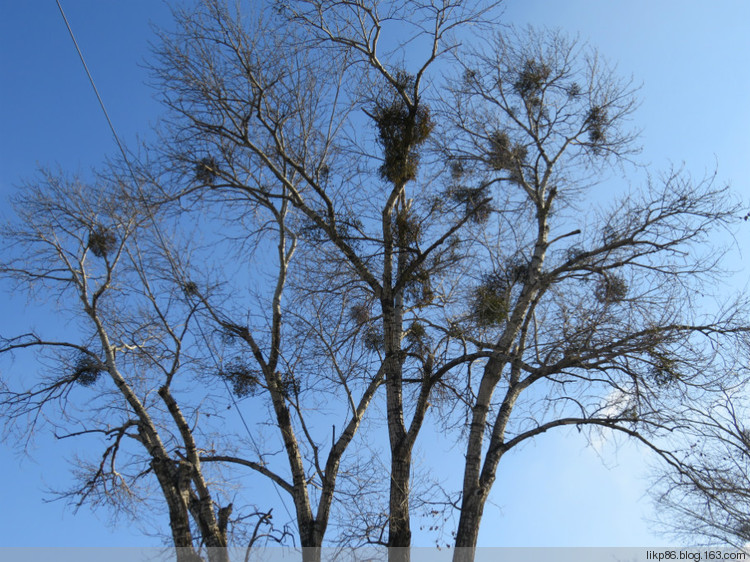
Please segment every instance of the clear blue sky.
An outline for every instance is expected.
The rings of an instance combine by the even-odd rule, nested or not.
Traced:
[[[643,84],[635,125],[643,130],[641,159],[657,171],[682,162],[699,177],[718,163],[719,177],[747,199],[750,194],[750,2],[743,0],[506,0],[506,22],[558,27],[591,43],[624,74]],[[652,533],[644,518],[654,517],[646,494],[645,464],[635,448],[603,445],[598,456],[578,434],[561,432],[544,436],[503,461],[480,536],[480,544],[502,546],[647,546],[668,543]],[[4,201],[15,185],[41,165],[58,165],[64,170],[86,172],[116,148],[53,0],[1,1],[0,6],[0,193]],[[63,4],[119,134],[129,144],[140,134],[146,137],[160,110],[141,64],[148,56],[149,22],[169,26],[169,10],[159,0],[66,0]],[[67,465],[61,460],[71,443],[39,439],[31,459],[18,457],[8,445],[0,445],[0,546],[57,546],[156,545],[158,540],[122,526],[114,530],[84,507],[75,517],[62,503],[44,503],[44,488],[65,485]],[[43,319],[43,313],[4,292],[0,333],[22,330],[32,316]],[[746,257],[737,261],[737,282],[744,285],[750,273]],[[419,442],[425,458],[437,453],[428,435]],[[747,254],[748,228],[744,224],[737,240]],[[0,363],[5,373],[14,366]],[[461,458],[460,448],[451,453]]]

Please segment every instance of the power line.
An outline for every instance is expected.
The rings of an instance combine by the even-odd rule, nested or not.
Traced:
[[[108,125],[128,167],[133,178],[136,182],[136,186],[138,186],[136,179],[123,146],[116,132],[102,98],[96,86],[75,36],[61,4],[59,0],[55,0],[67,29],[72,40],[84,69],[104,115],[107,121]]]

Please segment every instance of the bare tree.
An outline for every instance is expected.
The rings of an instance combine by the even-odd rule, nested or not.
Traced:
[[[690,543],[695,543],[700,539],[704,545],[729,545],[745,549],[750,539],[750,438],[747,425],[748,416],[746,394],[740,385],[726,392],[722,399],[708,404],[692,403],[686,408],[685,421],[686,430],[683,435],[683,446],[677,454],[680,460],[679,466],[666,471],[661,467],[656,468],[661,475],[654,491],[662,526],[665,531]],[[726,367],[741,372],[747,368],[743,363]]]
[[[204,462],[219,462],[246,466],[269,478],[291,496],[295,506],[297,526],[304,559],[317,561],[328,524],[342,458],[358,429],[366,410],[384,377],[376,368],[373,377],[364,365],[361,349],[353,343],[347,324],[352,322],[345,301],[307,294],[305,299],[284,302],[297,243],[295,235],[286,225],[288,203],[282,199],[279,206],[264,197],[259,203],[271,216],[277,227],[271,243],[276,245],[276,274],[272,293],[258,294],[251,305],[237,294],[214,294],[197,289],[194,296],[209,319],[218,329],[220,336],[231,340],[234,353],[218,374],[231,383],[237,397],[253,396],[256,400],[267,400],[286,455],[286,465],[275,467],[266,450],[236,450],[231,454],[217,453],[201,457]],[[262,262],[270,262],[259,240],[255,250],[263,255]],[[217,178],[213,188],[223,190],[222,181]],[[282,476],[288,469],[291,481]],[[261,274],[262,264],[255,272]]]
[[[592,202],[612,166],[627,167],[636,140],[627,121],[635,106],[633,85],[619,80],[594,52],[554,33],[519,32],[495,35],[480,49],[459,51],[458,33],[484,22],[495,2],[362,2],[299,0],[243,11],[218,0],[203,0],[194,11],[177,11],[178,30],[162,35],[153,74],[170,112],[153,168],[144,167],[143,179],[158,196],[196,210],[214,209],[224,218],[214,251],[233,246],[233,259],[253,269],[260,288],[249,292],[231,271],[205,272],[173,259],[165,270],[190,317],[212,323],[216,349],[225,344],[228,354],[218,373],[239,394],[267,404],[286,462],[276,466],[268,449],[220,446],[197,456],[199,462],[246,466],[268,477],[293,497],[300,541],[310,559],[319,557],[335,499],[371,495],[368,462],[356,459],[340,480],[344,457],[379,386],[384,386],[389,459],[387,508],[363,515],[359,541],[388,545],[392,559],[408,559],[411,536],[413,450],[432,408],[440,413],[434,420],[466,440],[465,469],[458,503],[447,497],[442,505],[459,505],[456,559],[472,559],[483,513],[501,458],[518,445],[556,427],[616,431],[640,441],[677,469],[683,460],[661,438],[681,426],[681,403],[723,389],[730,376],[717,361],[726,340],[745,346],[744,303],[729,304],[717,314],[700,307],[706,281],[719,276],[721,252],[710,244],[710,233],[731,223],[740,209],[728,192],[710,179],[694,182],[679,170]]]
[[[668,401],[722,377],[712,366],[711,344],[721,337],[744,333],[737,305],[712,318],[703,318],[691,304],[702,291],[701,282],[718,273],[718,253],[704,245],[711,230],[731,222],[739,210],[723,188],[673,172],[618,197],[609,210],[596,211],[583,221],[579,204],[611,165],[621,165],[633,151],[634,134],[625,127],[635,104],[632,85],[620,81],[594,53],[554,34],[504,34],[479,51],[455,58],[460,77],[447,85],[432,71],[437,60],[456,49],[450,34],[458,25],[482,20],[483,9],[472,3],[334,2],[298,1],[278,6],[284,34],[273,27],[274,17],[255,13],[250,25],[218,3],[207,1],[198,16],[189,16],[180,42],[167,42],[156,71],[175,118],[171,129],[173,154],[193,165],[209,161],[227,189],[287,204],[299,251],[315,252],[318,267],[337,274],[331,293],[348,293],[359,301],[353,310],[365,339],[384,378],[391,459],[387,546],[410,546],[410,492],[412,451],[431,404],[447,394],[467,406],[468,432],[467,456],[456,545],[472,556],[483,511],[501,456],[520,443],[558,426],[596,427],[620,431],[644,442],[673,463],[675,459],[657,445],[656,435],[673,427]],[[404,40],[383,56],[378,44],[392,22]]]
[[[58,303],[65,329],[48,328],[15,336],[3,336],[0,352],[6,354],[32,350],[48,361],[42,375],[21,381],[3,380],[1,399],[5,417],[15,422],[15,429],[31,437],[41,422],[48,418],[58,439],[97,435],[103,448],[99,461],[79,459],[75,471],[81,485],[63,494],[80,506],[85,503],[110,506],[142,520],[144,503],[168,512],[172,543],[177,549],[178,560],[201,560],[200,547],[206,546],[210,562],[228,560],[225,548],[233,523],[251,525],[264,523],[265,514],[241,506],[233,519],[233,503],[220,504],[225,492],[218,474],[205,471],[200,457],[213,447],[210,427],[195,428],[198,418],[216,414],[209,395],[194,396],[202,360],[194,353],[193,329],[197,307],[188,300],[192,287],[172,285],[160,243],[153,237],[156,226],[152,208],[134,202],[124,185],[103,177],[94,186],[46,172],[38,182],[26,185],[14,201],[15,221],[3,228],[4,257],[0,267],[3,276],[15,280],[20,288]]]
[[[481,356],[483,352],[446,358],[449,337],[443,329],[433,343],[421,319],[433,311],[439,318],[457,280],[446,273],[459,266],[457,233],[481,211],[479,206],[466,212],[460,201],[440,213],[435,203],[436,191],[419,185],[408,196],[406,187],[420,175],[420,153],[434,126],[424,94],[427,73],[436,60],[456,46],[449,33],[465,22],[479,23],[491,4],[408,2],[359,3],[339,2],[281,2],[276,16],[254,12],[247,19],[218,2],[204,2],[199,12],[184,15],[181,35],[164,37],[155,74],[175,117],[169,129],[172,149],[170,158],[190,167],[205,165],[217,175],[210,187],[237,191],[293,209],[298,242],[316,252],[320,263],[333,262],[341,280],[338,290],[357,287],[352,312],[375,362],[369,374],[370,382],[385,377],[391,463],[387,545],[394,547],[410,546],[409,500],[412,450],[425,418],[432,389],[451,368]],[[393,54],[380,57],[380,35],[390,25],[406,27],[405,40]],[[404,49],[420,45],[425,57],[417,64],[400,60]],[[376,135],[361,139],[361,127]]]
[[[459,323],[461,332],[478,349],[491,351],[480,375],[464,389],[469,425],[460,516],[456,537],[456,560],[472,559],[484,507],[502,457],[519,444],[556,427],[596,427],[631,435],[674,465],[679,460],[661,446],[658,436],[680,426],[679,405],[698,392],[717,391],[731,375],[715,364],[717,341],[734,338],[742,344],[747,324],[742,305],[734,303],[718,313],[701,309],[695,301],[705,292],[704,283],[720,273],[719,253],[708,241],[708,234],[738,218],[739,208],[724,188],[714,186],[710,179],[695,183],[678,171],[649,182],[643,190],[625,189],[605,211],[582,214],[582,196],[607,187],[596,181],[602,171],[631,154],[633,137],[624,126],[634,106],[632,86],[619,81],[594,52],[554,33],[529,31],[503,34],[481,51],[460,59],[461,73],[451,87],[446,116],[455,122],[455,132],[445,145],[456,170],[455,195],[471,203],[492,196],[481,238],[483,267],[471,292],[469,308]]]
[[[321,298],[312,291],[287,297],[290,276],[297,275],[296,287],[302,286],[303,271],[314,271],[309,250],[297,261],[300,239],[315,238],[313,225],[291,213],[310,172],[320,182],[327,174],[323,162],[308,172],[283,157],[286,152],[313,159],[326,157],[331,150],[325,138],[317,135],[320,126],[337,129],[335,113],[343,109],[336,101],[316,106],[317,84],[341,71],[294,49],[294,31],[272,27],[279,24],[262,12],[251,14],[257,21],[244,22],[240,13],[219,2],[204,2],[194,11],[176,12],[178,31],[164,35],[157,56],[163,64],[154,70],[158,80],[165,83],[166,104],[180,117],[189,117],[189,128],[176,118],[164,124],[172,139],[161,154],[168,165],[167,184],[161,175],[151,177],[169,199],[203,201],[208,207],[225,209],[223,238],[238,241],[241,263],[273,281],[257,290],[216,291],[197,285],[192,299],[222,337],[231,339],[234,355],[220,372],[239,395],[267,402],[286,457],[286,464],[273,464],[268,451],[253,448],[202,456],[202,461],[245,466],[267,476],[293,499],[299,536],[305,559],[317,560],[329,520],[342,458],[385,374],[353,342],[356,338],[347,297]],[[256,111],[257,125],[265,136],[262,156],[247,157],[246,145],[253,135],[249,125]],[[202,105],[206,95],[215,96],[216,108],[207,108]],[[286,131],[288,121],[298,128]],[[193,272],[179,282],[201,274]]]

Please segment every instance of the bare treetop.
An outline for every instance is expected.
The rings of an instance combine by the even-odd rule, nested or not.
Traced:
[[[170,513],[174,544],[223,546],[245,519],[231,516],[225,493],[202,475],[206,466],[258,474],[293,499],[297,538],[308,560],[319,560],[323,543],[388,545],[391,560],[408,560],[416,509],[459,519],[453,534],[456,561],[473,558],[484,510],[504,456],[540,434],[561,428],[621,434],[639,443],[689,480],[675,480],[672,491],[702,481],[673,440],[689,418],[684,405],[713,399],[738,378],[725,367],[747,351],[747,305],[743,296],[712,309],[704,298],[725,270],[715,233],[728,232],[743,213],[735,196],[711,177],[696,180],[680,169],[644,174],[634,162],[639,148],[632,121],[638,91],[590,48],[553,31],[494,28],[496,2],[350,2],[292,1],[252,7],[209,0],[175,13],[177,29],[160,35],[151,70],[167,110],[160,138],[136,172],[138,187],[114,182],[103,198],[87,187],[49,175],[17,203],[21,220],[5,233],[28,252],[10,257],[2,271],[44,291],[52,286],[88,327],[86,343],[61,343],[82,354],[68,361],[72,374],[45,381],[35,390],[8,395],[7,404],[31,414],[76,384],[92,385],[107,372],[124,417],[115,434],[146,446],[143,455],[157,479]],[[428,470],[414,463],[415,446],[429,424],[461,447],[461,489],[445,491]],[[202,419],[211,409],[177,390],[195,383],[228,388],[239,411],[263,412],[264,422],[240,435]],[[7,339],[4,351],[59,344],[34,335]],[[258,525],[268,523],[270,511],[249,509]],[[614,171],[630,179],[613,183]]]

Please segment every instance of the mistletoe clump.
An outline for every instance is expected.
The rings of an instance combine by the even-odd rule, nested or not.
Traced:
[[[551,68],[546,64],[533,59],[529,59],[524,62],[523,68],[519,72],[516,80],[513,85],[515,90],[528,106],[535,107],[541,105],[541,100],[544,89],[551,74]]]
[[[489,144],[486,158],[490,168],[496,171],[505,170],[511,172],[511,178],[515,181],[521,180],[521,168],[527,156],[527,147],[517,143],[512,143],[507,133],[499,130],[491,133],[489,137]]]
[[[419,146],[425,142],[434,127],[428,107],[413,102],[409,103],[404,99],[405,92],[414,89],[414,77],[404,72],[397,72],[396,77],[396,91],[390,100],[377,102],[372,115],[378,131],[378,139],[384,151],[384,161],[380,169],[381,177],[396,185],[401,185],[416,178],[419,160]]]
[[[602,144],[605,140],[605,129],[607,125],[607,114],[605,109],[599,106],[592,106],[588,112],[585,121],[587,126],[589,141],[593,144]]]
[[[112,230],[99,225],[93,228],[92,229],[89,234],[88,247],[94,255],[100,258],[105,258],[117,248],[117,238]]]
[[[500,325],[506,320],[508,313],[508,284],[506,279],[495,272],[484,276],[481,283],[474,289],[471,307],[475,322],[480,326],[485,327],[490,327]]]
[[[219,167],[214,157],[204,157],[195,166],[195,177],[197,181],[204,185],[211,186],[215,183],[218,173]]]
[[[620,302],[625,299],[628,289],[628,285],[624,279],[615,275],[607,275],[602,277],[595,288],[594,295],[598,302],[605,304],[615,303]]]
[[[225,364],[217,375],[231,383],[234,394],[238,397],[254,396],[258,391],[260,387],[260,382],[259,373],[249,368],[247,364],[240,359],[235,359]]]
[[[99,376],[105,371],[100,361],[88,355],[81,355],[76,361],[73,372],[73,380],[79,384],[86,387],[90,387],[97,381]]]

